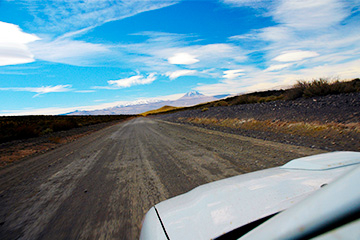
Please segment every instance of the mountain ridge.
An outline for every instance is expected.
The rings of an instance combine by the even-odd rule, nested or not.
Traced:
[[[191,91],[184,94],[183,96],[176,100],[140,100],[127,104],[101,109],[85,111],[87,110],[78,110],[71,112],[63,114],[64,115],[107,115],[128,114],[138,114],[146,112],[152,110],[160,108],[167,105],[177,107],[187,107],[207,102],[219,100],[220,98],[205,95],[196,91]]]

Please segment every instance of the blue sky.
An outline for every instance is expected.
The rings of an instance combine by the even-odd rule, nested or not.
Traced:
[[[196,1],[164,0],[159,1],[133,0],[124,1],[108,0],[0,0],[0,115],[57,114],[78,110],[92,110],[151,99],[175,99],[192,89],[207,95],[232,94],[290,86],[298,80],[309,80],[321,77],[352,79],[360,76],[360,0],[290,0],[286,1],[254,0],[200,0]]]

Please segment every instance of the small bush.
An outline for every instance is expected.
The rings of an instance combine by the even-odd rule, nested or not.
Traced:
[[[48,134],[48,133],[52,133],[53,131],[53,129],[49,128],[47,128],[41,132],[41,135]]]
[[[54,123],[53,123],[52,127],[53,131],[61,131],[68,130],[74,128],[78,126],[76,122],[74,120],[70,119],[65,119],[67,120],[60,120]]]
[[[18,139],[29,138],[40,136],[38,135],[40,134],[38,130],[35,126],[29,125],[21,125],[16,128],[14,132],[16,134],[16,138]]]
[[[201,111],[204,112],[209,110],[209,108],[205,107],[207,108],[202,108]]]
[[[228,106],[228,103],[227,102],[222,100],[223,101],[220,101],[216,102],[214,106],[216,107],[223,106]]]
[[[284,99],[287,100],[294,100],[298,98],[301,98],[303,95],[303,89],[301,88],[295,87],[293,88],[288,90],[284,95]]]
[[[49,140],[50,142],[58,144],[62,142],[62,139],[59,137],[50,137]]]
[[[331,84],[330,84],[328,80],[324,79],[320,79],[318,80],[313,80],[313,81],[308,83],[304,83],[305,87],[303,94],[304,97],[308,97],[321,96],[327,95],[333,93],[333,89]]]
[[[331,94],[335,94],[355,92],[360,92],[360,79],[355,79],[351,81],[345,82],[337,80],[332,80],[322,78],[309,82],[303,81],[299,81],[290,89],[284,94],[284,100],[291,100],[302,97],[310,97],[323,96]]]
[[[230,105],[238,105],[242,104],[257,103],[259,101],[260,97],[247,95],[241,95],[233,99],[230,103]]]
[[[279,100],[283,99],[283,95],[279,95],[281,96],[275,96],[261,97],[258,101],[259,103],[268,102]]]

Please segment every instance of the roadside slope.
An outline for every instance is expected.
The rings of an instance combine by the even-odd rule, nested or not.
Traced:
[[[319,97],[305,98],[289,101],[280,100],[271,102],[207,108],[182,111],[174,113],[155,116],[157,118],[169,121],[188,124],[242,135],[256,138],[308,147],[315,147],[330,151],[341,150],[347,150],[360,151],[360,93],[331,95]]]

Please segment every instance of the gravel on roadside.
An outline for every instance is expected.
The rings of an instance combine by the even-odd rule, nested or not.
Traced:
[[[284,100],[262,103],[238,105],[234,106],[212,107],[205,111],[201,109],[189,110],[156,116],[156,117],[167,121],[194,125],[210,129],[242,135],[255,138],[308,147],[324,149],[330,151],[350,150],[355,151],[360,151],[360,133],[356,131],[338,134],[332,134],[328,136],[312,136],[288,134],[274,131],[258,131],[249,129],[233,128],[203,124],[195,124],[187,121],[186,119],[193,118],[210,118],[225,119],[229,118],[248,119],[253,119],[261,121],[265,121],[300,122],[312,124],[360,124],[360,93],[349,93],[347,94],[332,95],[309,98],[305,98],[289,101]]]

